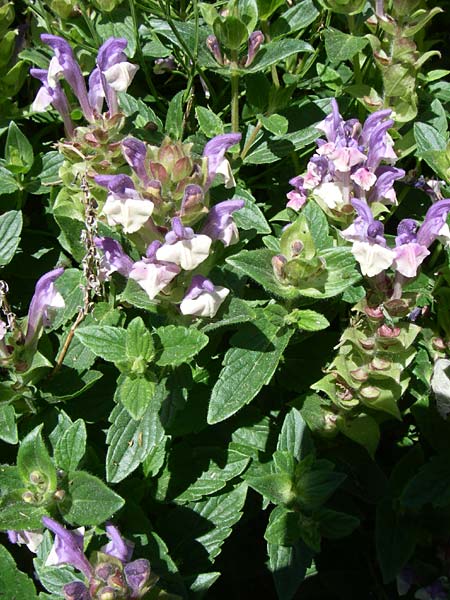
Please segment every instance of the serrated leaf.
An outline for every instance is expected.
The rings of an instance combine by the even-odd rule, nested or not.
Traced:
[[[313,47],[309,44],[300,40],[288,39],[281,40],[275,40],[265,45],[260,49],[251,65],[245,69],[244,73],[255,73],[266,69],[274,64],[279,63],[294,54],[298,53],[313,52]]]
[[[0,194],[9,194],[13,193],[19,189],[19,184],[13,175],[9,170],[2,166],[0,166]]]
[[[248,230],[253,229],[258,233],[263,234],[267,234],[271,233],[271,228],[266,219],[261,209],[257,206],[256,201],[249,191],[237,186],[235,194],[232,199],[244,199],[244,206],[233,214],[233,219],[239,229],[243,229]]]
[[[329,321],[321,314],[309,309],[302,310],[298,309],[294,309],[287,318],[287,322],[296,324],[301,330],[308,331],[319,331],[325,329],[330,326]]]
[[[45,445],[42,439],[41,432],[43,425],[41,424],[30,432],[22,441],[19,448],[17,456],[17,463],[18,471],[23,481],[26,486],[30,485],[30,474],[34,472],[40,473],[46,480],[46,487],[48,491],[56,490],[56,470]]]
[[[111,490],[98,478],[88,473],[81,471],[76,471],[68,475],[69,482],[69,486],[70,503],[68,512],[63,512],[64,519],[69,523],[75,525],[99,525],[108,519],[124,505],[124,500],[117,494]]]
[[[343,61],[350,60],[368,44],[369,40],[364,37],[360,37],[344,33],[338,30],[329,27],[324,33],[325,48],[328,58],[333,65]]]
[[[32,581],[28,576],[17,568],[14,560],[5,548],[0,545],[0,568],[1,574],[0,583],[0,597],[6,600],[37,600],[37,595],[36,590]]]
[[[269,544],[273,544],[285,546],[291,546],[297,542],[301,536],[301,529],[299,525],[299,513],[289,510],[282,506],[277,506],[272,512],[270,520],[265,532],[264,537]]]
[[[159,415],[159,410],[164,398],[164,387],[160,385],[157,389],[153,401],[141,419],[137,420],[131,419],[127,410],[120,406],[116,406],[110,416],[111,425],[108,431],[107,438],[108,450],[106,460],[106,474],[108,482],[116,483],[121,481],[136,469],[149,454],[154,449],[160,444],[164,436],[164,432]]]
[[[122,375],[119,378],[115,396],[115,401],[123,405],[127,410],[130,416],[135,420],[140,419],[143,415],[152,401],[155,391],[155,383],[147,379],[144,375],[130,376]]]
[[[12,120],[9,125],[5,148],[5,159],[7,166],[11,168],[12,171],[20,173],[27,173],[33,164],[34,158],[33,148],[31,144],[15,123]]]
[[[48,515],[47,510],[42,506],[36,506],[28,504],[19,499],[7,499],[9,500],[0,506],[0,529],[5,530],[9,529],[16,530],[33,530],[42,528],[42,517]]]
[[[199,352],[208,344],[209,338],[203,333],[195,329],[172,325],[160,327],[155,332],[159,339],[159,343],[156,350],[160,352],[155,362],[160,366],[170,366],[174,367],[183,364],[189,360]]]
[[[300,540],[290,547],[268,544],[269,568],[272,573],[279,600],[291,600],[294,596],[301,582],[304,580],[307,570],[311,564],[313,556],[313,552],[304,542]]]
[[[197,106],[195,109],[197,119],[200,130],[209,138],[219,135],[224,133],[224,126],[221,120],[211,109],[200,106]]]
[[[18,444],[18,434],[14,407],[9,404],[0,404],[0,438],[4,441],[9,444]]]
[[[424,123],[414,123],[414,135],[417,147],[417,155],[420,157],[431,151],[445,151],[447,145],[445,137],[436,129],[431,125]]]
[[[284,327],[277,314],[269,312],[259,313],[259,317],[253,324],[246,324],[231,339],[232,347],[225,354],[222,370],[212,392],[208,412],[208,423],[212,424],[220,422],[234,414],[241,408],[252,400],[263,386],[268,384],[275,371],[292,334],[292,330]]]
[[[250,487],[254,489],[271,502],[275,504],[288,504],[295,498],[295,494],[293,490],[293,482],[291,477],[288,473],[283,472],[279,473],[273,473],[266,475],[246,477],[246,481]]]
[[[9,211],[0,216],[0,265],[7,265],[13,258],[20,241],[20,236],[22,228],[22,213],[19,211]],[[2,179],[2,175],[0,171],[0,183]]]
[[[412,478],[406,486],[401,497],[401,503],[408,508],[417,509],[428,503],[436,507],[442,507],[447,506],[450,502],[450,464],[446,455],[434,456],[429,462],[422,466],[415,476]]]
[[[127,356],[131,359],[141,359],[144,364],[150,361],[154,354],[154,348],[152,338],[141,317],[137,317],[131,321],[127,328],[126,343]]]
[[[165,123],[165,132],[167,136],[171,137],[171,139],[182,139],[183,131],[183,105],[184,91],[180,91],[170,100]]]
[[[301,460],[312,448],[312,444],[309,438],[309,433],[305,422],[299,410],[292,407],[286,416],[284,420],[277,444],[277,450],[286,451],[290,452],[296,460]]]
[[[258,115],[258,118],[261,122],[264,128],[269,131],[275,135],[280,136],[285,134],[288,130],[289,123],[287,119],[281,115],[273,114],[266,118],[264,115]]]
[[[110,362],[122,362],[126,356],[126,331],[122,328],[105,325],[98,326],[96,325],[89,325],[76,330],[75,335],[84,346],[90,350],[96,355]]]
[[[58,439],[55,446],[54,455],[54,459],[57,467],[65,471],[72,471],[76,469],[85,452],[87,435],[85,425],[83,419],[78,419],[66,429]]]
[[[266,134],[252,146],[252,148],[243,161],[243,164],[266,164],[275,162],[288,155],[295,150],[298,150],[314,142],[320,134],[316,128],[311,126],[292,133],[288,133],[282,136],[270,137]]]

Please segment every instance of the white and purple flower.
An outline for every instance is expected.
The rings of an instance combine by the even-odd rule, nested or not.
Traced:
[[[200,275],[197,275],[192,278],[191,284],[186,293],[180,305],[180,310],[183,315],[189,315],[203,317],[213,318],[228,295],[230,291],[227,287],[216,286],[208,279]]]

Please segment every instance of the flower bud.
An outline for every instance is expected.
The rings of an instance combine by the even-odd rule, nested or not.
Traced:
[[[116,598],[116,594],[114,589],[108,586],[104,588],[98,593],[97,598],[100,600],[115,600]]]
[[[384,315],[382,310],[379,306],[377,307],[366,307],[364,310],[365,313],[370,319],[375,320],[379,320],[384,319]]]
[[[206,40],[206,44],[208,48],[213,55],[215,59],[219,64],[223,65],[223,59],[218,40],[215,35],[209,35]]]
[[[37,485],[43,485],[46,481],[46,480],[44,476],[41,472],[36,470],[37,471],[32,471],[29,476],[29,479],[32,484]]]
[[[22,494],[22,500],[27,503],[30,504],[35,503],[36,501],[36,497],[32,492],[28,491],[27,491]]]
[[[364,350],[373,350],[375,346],[375,342],[373,338],[367,338],[363,340],[358,341]]]
[[[54,500],[58,502],[60,502],[63,500],[64,500],[66,493],[64,490],[60,489],[59,489],[57,490],[56,490],[53,496]]]
[[[350,374],[352,378],[359,382],[363,382],[367,380],[368,378],[368,374],[365,369],[361,368],[359,368],[354,370],[350,371]]]
[[[280,254],[275,256],[272,259],[272,265],[274,272],[275,276],[279,279],[284,279],[284,267],[287,262],[287,261],[286,257]]]
[[[253,31],[248,40],[248,52],[244,66],[245,67],[249,67],[253,61],[260,47],[264,41],[264,34],[260,31]]]
[[[446,347],[446,345],[443,339],[438,337],[436,337],[432,339],[432,344],[434,349],[440,351],[445,351]]]
[[[362,395],[364,399],[373,400],[379,397],[380,393],[380,389],[374,386],[364,386],[360,391],[361,397]]]
[[[383,324],[383,325],[379,327],[377,331],[377,335],[383,338],[395,338],[399,336],[401,331],[399,327],[391,327],[385,324]]]
[[[389,360],[377,357],[376,357],[371,361],[370,365],[371,369],[376,370],[386,370],[390,368],[391,367],[391,363]]]

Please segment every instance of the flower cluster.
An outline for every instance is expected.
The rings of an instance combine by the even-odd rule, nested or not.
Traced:
[[[79,580],[63,585],[65,600],[100,600],[118,598],[125,600],[134,600],[144,597],[156,580],[150,577],[150,565],[148,560],[144,559],[131,560],[134,547],[133,543],[122,538],[118,529],[111,524],[106,524],[106,533],[110,540],[108,544],[102,547],[100,552],[96,553],[93,562],[89,561],[83,551],[84,529],[68,530],[56,521],[48,517],[43,517],[43,524],[55,534],[54,543],[46,561],[46,566],[71,565],[84,575],[86,583]]]
[[[450,241],[450,232],[445,220],[450,210],[450,199],[439,200],[429,208],[421,225],[413,219],[408,218],[401,220],[398,225],[394,248],[389,248],[384,235],[384,228],[382,223],[374,218],[369,205],[363,200],[353,199],[352,204],[358,215],[354,222],[345,230],[340,233],[345,239],[352,242],[352,252],[359,263],[363,274],[369,277],[378,276],[391,266],[395,270],[397,283],[403,278],[408,279],[416,277],[419,268],[423,261],[429,254],[428,248],[438,238]]]
[[[208,209],[208,191],[217,174],[222,174],[227,188],[234,185],[231,169],[225,155],[226,151],[240,140],[240,134],[223,134],[212,139],[206,145],[201,160],[192,159],[190,144],[173,143],[167,138],[160,147],[150,146],[134,138],[126,138],[121,145],[126,160],[133,170],[133,178],[127,175],[99,175],[94,178],[96,183],[108,191],[102,212],[109,226],[119,226],[125,234],[129,234],[142,255],[140,260],[134,261],[125,253],[120,243],[110,238],[97,238],[96,244],[102,251],[102,275],[105,280],[114,272],[136,281],[152,300],[162,291],[167,297],[172,291],[168,286],[178,276],[176,287],[187,292],[180,305],[181,314],[213,317],[229,292],[227,288],[217,287],[203,275],[193,272],[199,267],[204,270],[206,260],[212,255],[214,241],[220,241],[225,247],[238,242],[238,233],[232,214],[243,207],[243,201],[239,199],[223,201]],[[201,221],[201,226],[196,232],[191,226]]]
[[[34,68],[30,70],[31,75],[41,81],[42,85],[32,105],[33,110],[37,112],[45,111],[51,104],[57,111],[63,120],[67,134],[72,137],[74,129],[70,116],[69,103],[60,82],[62,78],[66,80],[78,101],[85,118],[89,123],[95,123],[101,115],[105,99],[108,107],[108,117],[112,117],[118,113],[118,104],[117,93],[126,91],[138,69],[136,65],[128,62],[124,51],[127,46],[127,39],[110,37],[99,49],[96,62],[96,66],[89,76],[89,88],[88,90],[80,67],[68,42],[61,37],[43,33],[41,40],[53,49],[54,55],[47,70]]]
[[[403,170],[392,166],[397,157],[393,149],[393,143],[388,131],[395,122],[389,118],[391,110],[380,110],[369,116],[363,125],[356,119],[344,120],[340,114],[336,100],[331,99],[332,112],[321,122],[316,127],[325,133],[326,139],[317,140],[318,149],[309,162],[305,174],[291,179],[290,183],[295,189],[288,193],[288,207],[298,211],[311,195],[329,216],[339,219],[345,218],[352,210],[351,199],[365,200],[370,204],[376,202],[396,204],[396,195],[393,186],[395,180],[401,179],[406,174]]]

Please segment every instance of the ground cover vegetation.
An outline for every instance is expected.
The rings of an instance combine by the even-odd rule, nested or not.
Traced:
[[[445,600],[450,595],[450,187],[448,3],[419,0],[234,0],[211,2],[192,0],[1,0],[0,5],[0,203],[0,596],[6,600],[68,600],[272,598],[312,600],[393,599]]]

